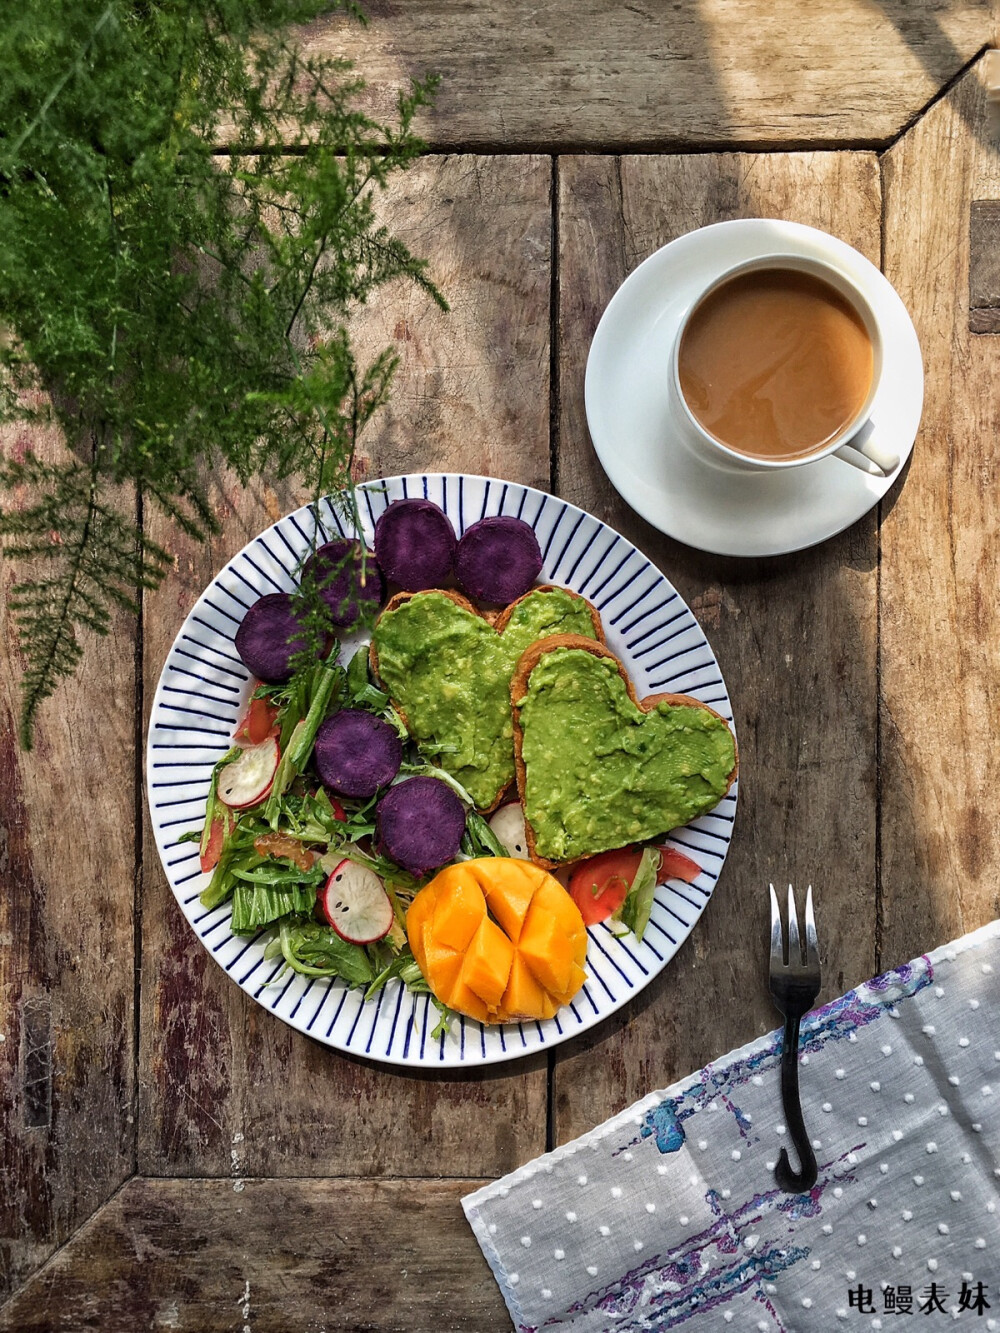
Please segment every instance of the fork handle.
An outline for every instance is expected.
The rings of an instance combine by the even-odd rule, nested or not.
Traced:
[[[787,1015],[784,1028],[781,1067],[781,1091],[785,1118],[800,1164],[799,1172],[792,1171],[787,1151],[782,1147],[775,1170],[775,1177],[781,1189],[790,1193],[804,1193],[813,1187],[818,1175],[817,1162],[805,1126],[801,1108],[798,1074],[799,1034],[801,1014]]]

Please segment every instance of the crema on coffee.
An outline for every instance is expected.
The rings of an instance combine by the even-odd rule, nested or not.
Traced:
[[[805,457],[829,444],[858,416],[868,396],[873,377],[873,347],[864,323],[854,306],[830,284],[812,274],[791,269],[771,268],[741,273],[721,283],[696,306],[685,327],[679,347],[678,367],[681,390],[694,418],[723,445],[750,457],[785,460]]]

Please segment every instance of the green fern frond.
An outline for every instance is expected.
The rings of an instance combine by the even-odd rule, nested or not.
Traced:
[[[0,462],[0,484],[33,492],[32,498],[0,512],[0,535],[8,555],[30,562],[34,577],[14,584],[8,599],[26,661],[22,681],[21,744],[29,750],[38,707],[52,694],[61,679],[75,671],[83,651],[77,634],[81,628],[105,636],[112,626],[112,609],[117,606],[135,615],[139,609],[139,590],[157,587],[169,565],[169,554],[160,546],[144,541],[135,519],[112,508],[101,495],[100,474],[96,464],[88,468],[74,461],[63,465],[50,464],[29,453],[21,460]]]
[[[59,425],[66,451],[51,462],[31,454],[0,458],[0,543],[7,555],[28,562],[11,600],[26,662],[21,737],[27,745],[40,705],[80,662],[79,632],[107,633],[116,607],[133,609],[169,568],[168,553],[144,540],[136,525],[136,504],[143,498],[195,539],[218,531],[205,478],[224,468],[242,479],[300,477],[316,494],[349,482],[358,433],[388,396],[396,361],[389,347],[360,368],[348,332],[350,315],[386,282],[405,277],[445,305],[420,259],[378,222],[375,195],[422,151],[412,120],[434,93],[431,79],[400,93],[397,118],[383,124],[358,108],[363,83],[344,60],[299,54],[289,39],[289,26],[331,10],[330,0],[44,0],[23,0],[7,18],[0,54],[0,193],[5,218],[0,240],[0,423]],[[224,123],[230,150],[215,151]]]

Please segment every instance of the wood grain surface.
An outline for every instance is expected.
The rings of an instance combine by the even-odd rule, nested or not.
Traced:
[[[430,259],[431,274],[452,308],[444,314],[420,290],[398,282],[383,289],[358,321],[358,344],[372,352],[393,344],[402,362],[390,403],[376,417],[362,440],[359,472],[367,476],[413,471],[459,471],[506,477],[532,486],[549,487],[549,335],[552,159],[534,154],[483,156],[462,154],[427,157],[396,181],[382,208],[387,222],[399,230],[416,254]]]
[[[425,157],[380,202],[384,215],[430,263],[453,309],[445,315],[402,285],[381,292],[356,325],[368,353],[391,342],[402,358],[393,400],[362,438],[357,475],[459,468],[552,488],[625,533],[661,567],[691,605],[721,662],[734,703],[741,748],[741,807],[726,872],[699,926],[662,977],[610,1021],[549,1056],[472,1076],[409,1076],[330,1052],[267,1015],[217,968],[180,914],[162,876],[147,818],[136,831],[137,729],[178,626],[211,575],[260,529],[307,498],[295,487],[241,489],[224,476],[214,482],[221,535],[201,549],[149,512],[146,527],[176,555],[172,576],[146,603],[140,631],[122,618],[109,639],[88,644],[83,672],[45,708],[33,755],[15,748],[18,662],[6,601],[19,569],[0,562],[0,1304],[0,1332],[163,1329],[208,1333],[494,1333],[510,1321],[460,1206],[460,1195],[597,1123],[625,1104],[775,1025],[765,974],[766,882],[814,883],[825,972],[822,999],[1000,914],[995,799],[1000,763],[991,735],[1000,697],[999,337],[982,323],[996,314],[996,269],[989,238],[1000,206],[1000,127],[984,101],[985,58],[945,87],[999,30],[1000,0],[824,0],[821,15],[792,1],[679,0],[667,10],[644,1],[372,0],[367,30],[334,18],[307,31],[312,49],[354,54],[370,82],[370,104],[384,113],[399,82],[436,67],[445,81],[423,129],[435,145],[464,151]],[[916,321],[928,378],[923,423],[910,467],[877,511],[819,549],[783,559],[738,562],[702,555],[660,536],[619,501],[594,458],[583,413],[582,378],[593,328],[619,282],[652,250],[685,231],[726,217],[787,216],[830,230],[882,263]],[[747,152],[751,145],[840,145],[851,151]],[[2,448],[56,449],[54,440],[9,434]]]
[[[969,246],[969,311],[1000,308],[1000,199],[973,199],[970,205]]]
[[[81,1224],[135,1168],[134,1119],[133,919],[136,780],[134,732],[135,686],[135,626],[125,614],[116,614],[109,637],[88,642],[77,677],[41,710],[32,753],[20,751],[17,739],[21,661],[8,600],[13,586],[30,572],[23,563],[0,557],[0,1301]],[[7,429],[0,446],[15,456],[28,448],[50,461],[61,456],[61,444],[54,432]],[[16,506],[28,498],[14,493],[4,502]]]
[[[659,151],[741,143],[748,146],[883,144],[899,133],[989,39],[992,20],[990,0],[962,0],[948,6],[904,0],[824,0],[820,10],[794,0],[748,5],[742,0],[677,0],[670,4],[609,0],[369,0],[365,27],[340,14],[315,23],[302,34],[307,51],[350,56],[368,81],[367,107],[391,117],[398,87],[436,71],[442,78],[434,109],[423,115],[418,127],[433,146],[465,149],[539,147],[554,151],[640,149]]]
[[[767,884],[814,883],[827,999],[871,974],[875,967],[877,534],[875,512],[820,548],[777,560],[735,560],[707,556],[664,537],[636,516],[612,490],[590,445],[583,404],[583,378],[589,342],[604,307],[625,275],[659,246],[698,226],[735,217],[774,216],[819,226],[846,240],[878,263],[880,244],[879,162],[871,153],[725,154],[672,157],[568,157],[559,159],[559,273],[558,490],[632,539],[669,577],[695,612],[722,666],[733,703],[741,754],[739,811],[725,872],[701,921],[665,972],[615,1019],[556,1052],[556,1141],[570,1139],[639,1097],[778,1024],[766,988]]]
[[[267,1014],[219,968],[186,922],[166,884],[147,820],[142,863],[141,1082],[139,1100],[139,1170],[150,1175],[496,1175],[508,1170],[545,1147],[546,1074],[544,1057],[460,1078],[402,1073],[334,1053]],[[379,476],[410,469],[484,468],[536,486],[548,473],[550,162],[543,157],[429,158],[417,164],[386,203],[385,217],[430,265],[454,310],[445,316],[421,293],[395,286],[384,291],[358,324],[358,344],[371,354],[391,342],[402,356],[393,400],[362,439],[361,472]],[[168,649],[188,610],[217,570],[265,526],[309,497],[288,488],[279,495],[224,482],[216,493],[221,535],[205,548],[187,541],[168,523],[151,519],[150,534],[176,554],[176,570],[145,606],[143,656],[147,710]]]
[[[981,63],[885,157],[886,271],[913,315],[925,359],[926,393],[922,425],[905,485],[884,516],[882,531],[881,739],[883,954],[891,966],[1000,915],[997,868],[1000,838],[995,812],[1000,763],[991,722],[1000,706],[1000,512],[998,508],[1000,411],[1000,338],[969,332],[970,208],[973,200],[1000,200],[999,142],[986,107]]]
[[[501,1333],[510,1319],[458,1201],[477,1181],[248,1180],[237,1189],[226,1180],[150,1180],[132,1179],[0,1313],[1,1333],[130,1333],[162,1329],[183,1333],[395,1333]]]

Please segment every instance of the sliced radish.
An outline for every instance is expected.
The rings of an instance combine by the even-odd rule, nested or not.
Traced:
[[[379,877],[370,869],[345,858],[338,864],[317,896],[317,904],[322,915],[340,937],[349,942],[363,945],[382,939],[391,929],[394,919],[392,904]]]
[[[529,859],[523,810],[519,802],[515,801],[499,808],[489,820],[489,827],[499,842],[504,846],[511,857],[517,859]]]
[[[246,747],[239,758],[224,767],[219,773],[217,793],[220,800],[233,809],[244,809],[259,803],[269,792],[280,758],[278,743],[275,738],[269,737],[258,744]]]

